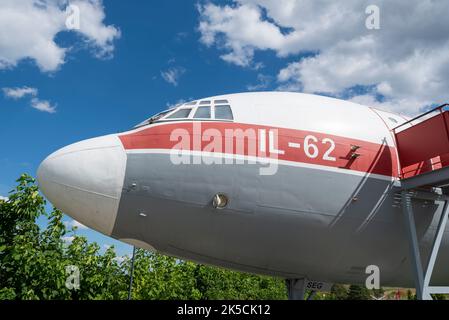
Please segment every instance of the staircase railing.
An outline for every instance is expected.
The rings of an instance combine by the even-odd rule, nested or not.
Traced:
[[[396,140],[396,144],[401,170],[401,178],[409,178],[427,172],[443,168],[449,165],[449,111],[447,109],[449,104],[443,104],[398,126],[392,130]]]

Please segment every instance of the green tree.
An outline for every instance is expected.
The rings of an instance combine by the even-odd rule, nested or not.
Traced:
[[[138,249],[136,252],[133,287],[132,295],[133,299],[198,299],[202,297],[196,288],[195,283],[194,270],[195,264],[183,261],[156,253]],[[130,264],[128,258],[123,264],[126,266],[126,273],[129,274]]]
[[[378,289],[373,289],[372,292],[373,296],[377,298],[380,298],[384,296],[385,294],[385,290],[381,287]]]
[[[350,285],[347,299],[350,300],[369,300],[371,299],[370,295],[370,291],[364,286],[360,285]]]
[[[98,255],[99,248],[97,244],[87,244],[86,239],[75,235],[72,243],[68,246],[64,241],[64,237],[75,230],[67,230],[62,220],[63,216],[61,211],[54,209],[48,215],[45,210],[46,202],[39,193],[34,179],[27,175],[23,175],[17,180],[18,186],[10,193],[8,201],[0,201],[0,299],[94,299],[119,298],[119,292],[125,288],[114,283],[114,286],[108,287],[108,280],[121,271],[114,259],[116,254],[109,250],[103,255]],[[80,290],[69,290],[66,285],[67,274],[65,268],[70,265],[76,265],[81,271],[81,285]],[[45,229],[41,230],[35,220],[41,216],[48,217],[48,222]]]
[[[116,255],[113,247],[108,248],[104,254],[100,254],[100,246],[96,243],[88,243],[86,238],[75,235],[72,241],[65,251],[65,264],[76,266],[80,271],[80,282],[78,290],[72,290],[72,299],[117,299],[124,298],[127,292],[126,275],[116,259]]]
[[[23,174],[17,181],[19,186],[10,194],[9,201],[0,201],[0,283],[2,297],[25,299],[49,299],[56,298],[63,293],[61,277],[63,273],[62,268],[58,268],[58,262],[61,257],[61,252],[57,243],[57,239],[63,230],[60,230],[56,220],[62,215],[59,211],[53,210],[51,220],[46,231],[41,232],[35,221],[40,215],[46,215],[44,199],[40,196],[32,178]]]
[[[196,278],[198,288],[201,293],[202,299],[279,299],[287,299],[287,293],[284,280],[270,277],[259,276],[227,270],[220,268],[202,265],[197,265],[195,278]]]
[[[348,291],[346,287],[346,286],[339,284],[334,284],[331,289],[330,298],[330,299],[335,300],[346,300],[348,297]]]

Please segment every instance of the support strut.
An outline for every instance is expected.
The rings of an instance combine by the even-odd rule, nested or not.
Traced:
[[[430,282],[444,233],[444,231],[448,221],[449,211],[449,201],[446,200],[441,214],[438,226],[431,249],[425,272],[422,263],[414,216],[412,202],[412,193],[405,190],[401,191],[402,201],[402,206],[406,224],[409,241],[409,247],[412,260],[412,268],[416,289],[417,299],[422,300],[432,300],[431,294],[444,293],[449,293],[449,287],[431,287]]]
[[[305,298],[306,288],[306,279],[302,278],[304,279],[286,279],[286,284],[288,292],[288,299],[291,300],[304,300]]]

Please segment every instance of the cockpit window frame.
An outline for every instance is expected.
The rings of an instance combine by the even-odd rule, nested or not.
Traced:
[[[170,114],[178,108],[179,107],[173,107],[168,109],[167,109],[155,114],[149,118],[134,126],[134,128],[142,127],[143,126],[159,121],[163,118]],[[159,116],[161,117],[157,118]],[[161,116],[159,115],[163,115]],[[155,119],[156,118],[158,119]]]
[[[144,121],[135,126],[134,128],[137,128],[158,122],[170,122],[191,120],[192,121],[210,121],[231,122],[235,122],[234,111],[232,105],[229,101],[224,99],[218,100],[209,99],[207,100],[198,100],[185,103],[177,105],[171,108],[160,112],[156,114]],[[216,107],[222,107],[224,106],[229,107],[230,111],[231,119],[216,119]],[[201,107],[210,107],[210,118],[196,118],[194,117],[197,111]],[[190,109],[189,117],[181,118],[171,118],[169,117],[181,110],[182,109]],[[160,114],[164,114],[161,117],[157,118]],[[210,102],[207,104],[205,103]]]

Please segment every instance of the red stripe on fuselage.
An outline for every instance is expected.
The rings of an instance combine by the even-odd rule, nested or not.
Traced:
[[[158,125],[127,134],[118,136],[126,150],[141,149],[183,149],[193,151],[205,151],[266,158],[275,158],[282,160],[341,168],[363,172],[395,177],[398,177],[396,149],[385,144],[380,144],[333,135],[292,129],[228,122],[177,122]],[[270,152],[269,131],[273,132],[275,145],[270,146],[272,150],[283,150],[283,155]],[[266,147],[266,153],[261,150],[260,131],[265,131],[265,141],[261,143]],[[329,139],[335,143],[335,149],[327,154],[327,159],[335,157],[335,161],[326,160],[325,153],[329,151],[332,145],[330,141],[324,139]],[[318,139],[309,138],[308,155],[305,151],[305,140],[308,135]],[[231,132],[236,133],[236,130],[240,130],[247,134],[236,138]],[[184,139],[189,142],[180,147],[180,139]],[[351,146],[360,146],[356,151],[352,150]],[[317,149],[319,154],[315,157],[310,157],[315,155]],[[360,156],[351,156],[355,153]],[[221,150],[215,148],[221,146]],[[297,144],[301,145],[299,150]]]

